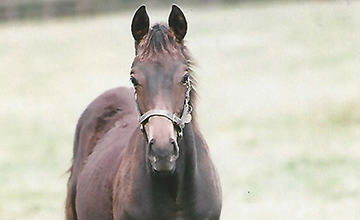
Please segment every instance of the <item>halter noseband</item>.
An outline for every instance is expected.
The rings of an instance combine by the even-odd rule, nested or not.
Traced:
[[[141,130],[144,134],[146,137],[146,133],[144,127],[144,126],[148,121],[151,117],[156,116],[164,117],[171,121],[176,128],[177,130],[178,138],[181,139],[183,134],[183,129],[187,123],[190,123],[192,118],[191,114],[192,110],[192,108],[189,102],[190,102],[190,92],[192,88],[190,83],[190,79],[185,83],[186,89],[184,103],[182,111],[180,117],[179,115],[178,117],[176,113],[172,113],[166,110],[158,109],[153,109],[148,111],[143,114],[141,114],[138,104],[137,106],[138,112],[140,116],[139,121]],[[135,99],[137,103],[137,96],[135,93]]]

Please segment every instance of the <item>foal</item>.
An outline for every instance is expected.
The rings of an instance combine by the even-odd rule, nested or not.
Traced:
[[[69,180],[66,212],[67,220],[107,219],[112,220],[219,220],[222,203],[220,182],[215,168],[210,157],[209,149],[197,125],[193,110],[195,106],[194,76],[191,70],[191,61],[183,40],[187,31],[187,21],[181,9],[177,5],[172,6],[167,24],[160,23],[149,28],[149,19],[144,4],[135,13],[132,22],[131,29],[135,42],[136,55],[131,68],[130,79],[133,84],[134,89],[118,88],[107,91],[92,102],[81,116],[76,130],[73,163]]]

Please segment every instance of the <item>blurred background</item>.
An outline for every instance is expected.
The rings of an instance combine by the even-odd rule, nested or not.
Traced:
[[[181,6],[187,17],[189,28],[186,40],[197,64],[199,101],[197,107],[199,123],[210,148],[221,177],[224,201],[222,220],[255,219],[360,219],[360,2],[352,0],[324,1],[221,1],[211,0],[187,1],[175,1]],[[130,24],[133,13],[142,2],[126,0],[0,0],[0,220],[27,219],[64,219],[64,202],[66,193],[67,171],[71,163],[73,138],[77,120],[84,109],[93,99],[106,90],[118,86],[130,86],[128,76],[134,53]],[[152,0],[146,2],[152,23],[159,21],[166,21],[173,1]]]

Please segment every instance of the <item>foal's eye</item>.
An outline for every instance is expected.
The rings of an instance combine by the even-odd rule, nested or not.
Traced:
[[[134,76],[130,76],[130,80],[134,87],[136,87],[140,85],[138,81]]]
[[[190,75],[191,74],[187,73],[182,77],[181,81],[184,85],[185,84],[189,81],[190,77]]]

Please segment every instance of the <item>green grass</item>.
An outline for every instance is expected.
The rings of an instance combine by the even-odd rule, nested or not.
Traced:
[[[197,108],[199,122],[210,147],[221,177],[224,197],[223,220],[252,219],[360,219],[360,44],[360,3],[353,1],[335,1],[331,2],[301,2],[251,3],[203,8],[187,6],[183,7],[190,25],[186,39],[197,63],[196,71],[198,75],[200,99]],[[70,18],[40,22],[8,23],[0,27],[0,219],[64,219],[63,212],[67,177],[65,173],[70,164],[72,153],[72,142],[77,119],[88,103],[105,90],[120,85],[130,86],[128,79],[129,68],[133,57],[133,43],[129,29],[132,11],[117,14],[83,18]],[[166,20],[169,9],[157,9],[149,7],[149,12],[153,22]]]

